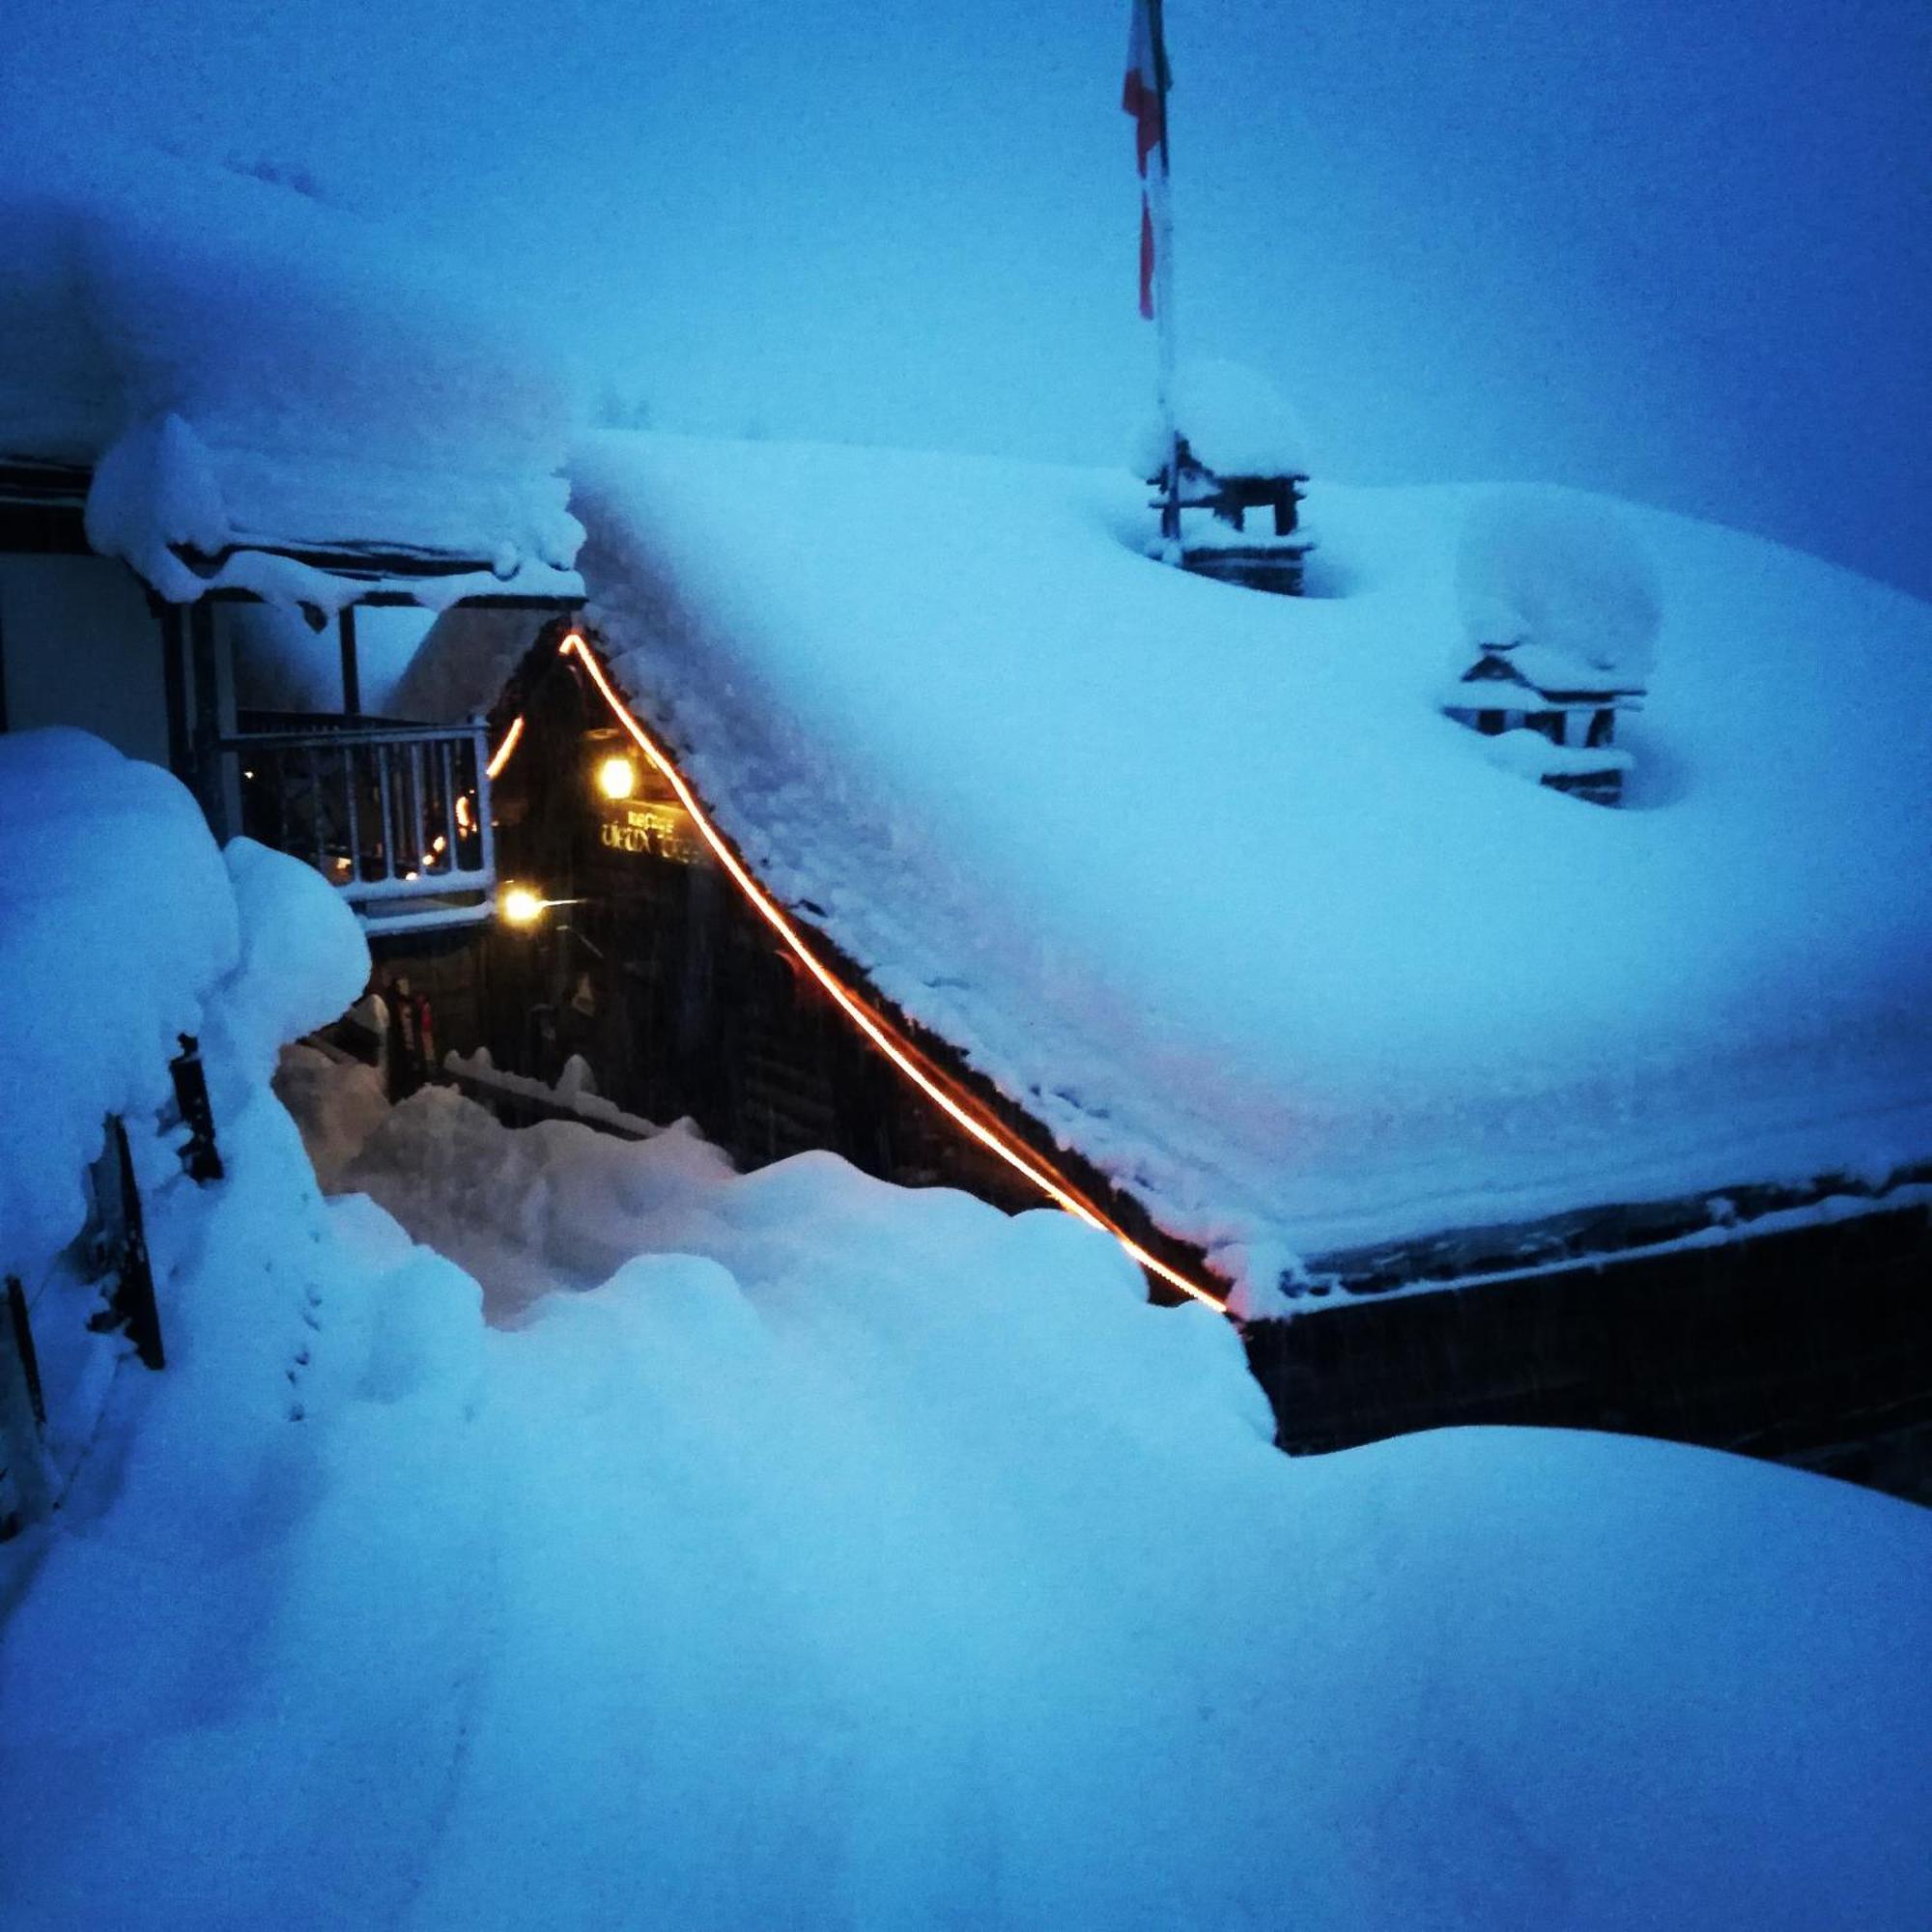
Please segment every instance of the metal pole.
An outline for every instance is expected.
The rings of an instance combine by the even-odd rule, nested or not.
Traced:
[[[1173,228],[1170,184],[1171,163],[1168,100],[1171,79],[1164,36],[1164,0],[1148,0],[1149,24],[1158,95],[1160,137],[1148,177],[1149,209],[1154,236],[1154,305],[1157,339],[1156,396],[1162,431],[1168,453],[1168,492],[1161,515],[1161,536],[1170,550],[1169,562],[1179,562],[1180,432],[1176,420],[1174,396],[1178,355],[1176,324]]]
[[[459,832],[455,812],[456,780],[454,742],[445,738],[439,744],[438,752],[440,780],[440,803],[442,808],[444,846],[441,868],[452,873],[458,869],[458,843]]]
[[[394,746],[380,742],[374,749],[377,767],[379,790],[379,815],[382,840],[380,856],[383,863],[382,878],[398,879],[402,875],[395,863],[394,815],[391,782],[390,760]]]
[[[359,881],[361,868],[360,810],[358,795],[359,772],[355,748],[352,745],[342,748],[343,779],[346,806],[347,851],[349,866],[346,880],[338,882],[352,888]]]

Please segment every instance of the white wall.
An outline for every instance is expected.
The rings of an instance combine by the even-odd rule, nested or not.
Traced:
[[[161,633],[138,579],[119,560],[83,556],[0,554],[0,676],[4,676],[5,717],[10,729],[18,730],[58,724],[75,725],[102,737],[128,754],[166,765],[168,747]]]

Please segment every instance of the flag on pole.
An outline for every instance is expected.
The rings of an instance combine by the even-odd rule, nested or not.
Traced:
[[[1163,100],[1153,29],[1147,0],[1133,0],[1126,71],[1123,87],[1122,107],[1137,122],[1137,161],[1140,174],[1146,178],[1150,156],[1163,140]]]
[[[1155,228],[1146,185],[1151,156],[1158,156],[1157,166],[1165,168],[1165,104],[1156,31],[1150,11],[1150,0],[1133,0],[1127,64],[1122,95],[1122,107],[1136,122],[1137,166],[1143,182],[1140,242],[1140,314],[1153,320],[1156,257]]]

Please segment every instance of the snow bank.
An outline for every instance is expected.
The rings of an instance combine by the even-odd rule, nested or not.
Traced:
[[[106,1114],[151,1117],[167,1097],[179,1033],[200,1031],[206,1000],[236,962],[240,946],[236,906],[218,856],[192,798],[174,778],[75,730],[0,734],[0,1272],[32,1281],[82,1226],[84,1169],[100,1151]]]
[[[8,896],[0,915],[0,1065],[7,1081],[0,1108],[0,1269],[33,1284],[85,1221],[84,1170],[102,1149],[104,1117],[123,1114],[137,1138],[173,1095],[168,1067],[184,1032],[202,1036],[218,1122],[266,1078],[277,1044],[335,1016],[367,980],[367,946],[335,893],[301,864],[241,839],[219,854],[189,793],[171,776],[74,730],[0,735],[0,871]]]
[[[285,187],[156,154],[128,153],[15,124],[0,146],[0,456],[98,465],[89,509],[90,541],[127,559],[164,595],[185,602],[212,582],[252,589],[281,603],[341,595],[320,574],[248,553],[196,574],[174,553],[177,543],[216,558],[232,545],[314,549],[355,544],[476,559],[481,571],[433,585],[568,591],[581,528],[568,514],[562,470],[571,402],[533,327],[408,239]]]
[[[282,1044],[337,1017],[358,997],[369,978],[369,952],[362,930],[340,892],[322,883],[311,866],[248,838],[231,839],[222,854],[241,918],[242,945],[237,977],[213,1013],[225,1050],[221,1057],[258,1088],[270,1079]]]
[[[1535,789],[1489,764],[1479,738],[1437,714],[1444,663],[1464,634],[1455,581],[1462,533],[1487,491],[1315,489],[1323,594],[1297,601],[1249,594],[1147,561],[1145,489],[1128,476],[949,457],[611,435],[579,458],[580,495],[596,533],[584,564],[619,676],[676,745],[727,829],[781,897],[826,908],[823,924],[887,993],[1149,1204],[1169,1228],[1213,1244],[1277,1254],[1835,1168],[1881,1173],[1932,1151],[1932,797],[1923,720],[1932,714],[1932,610],[1824,564],[1746,536],[1627,505],[1615,510],[1658,574],[1664,668],[1624,744],[1635,759],[1622,811]],[[1592,527],[1608,513],[1588,499],[1563,498]]]
[[[235,1126],[236,1176],[161,1233],[193,1321],[180,1369],[155,1380],[124,1456],[76,1503],[0,1642],[0,1801],[14,1833],[2,1886],[22,1923],[408,1928],[1042,1925],[1096,1932],[1286,1924],[1317,1932],[1694,1925],[1706,1932],[1918,1932],[1932,1913],[1923,1824],[1932,1813],[1932,1516],[1816,1478],[1659,1443],[1517,1431],[1451,1431],[1297,1464],[1278,1456],[1232,1329],[1201,1310],[1154,1311],[1113,1243],[1053,1212],[1009,1218],[958,1193],[898,1191],[812,1154],[742,1178],[679,1136],[621,1147],[570,1128],[510,1133],[454,1095],[425,1091],[380,1123],[355,1164],[413,1233],[459,1231],[496,1282],[549,1280],[507,1332],[485,1330],[473,1284],[361,1197],[322,1208],[266,1098]]]

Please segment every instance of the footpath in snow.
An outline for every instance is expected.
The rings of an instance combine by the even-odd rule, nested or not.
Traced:
[[[338,910],[302,867],[242,845],[194,882],[233,922],[213,954],[156,956],[208,1042],[229,1179],[210,1188],[156,1179],[149,1217],[172,1365],[120,1373],[98,1445],[55,1520],[0,1548],[0,1923],[27,1928],[1032,1928],[1737,1927],[1918,1932],[1932,1919],[1932,1516],[1817,1477],[1652,1442],[1513,1431],[1454,1431],[1297,1463],[1279,1456],[1233,1330],[1202,1309],[1154,1310],[1113,1243],[1052,1212],[1009,1217],[954,1192],[895,1190],[819,1155],[742,1176],[682,1127],[632,1145],[560,1122],[513,1133],[446,1091],[388,1110],[361,1073],[297,1052],[282,1074],[333,1199],[269,1080],[270,1038],[321,1021],[357,992],[353,948],[304,979],[274,933],[326,938]],[[9,1049],[48,1016],[1,1008]],[[97,759],[92,797],[113,800],[117,771]]]

